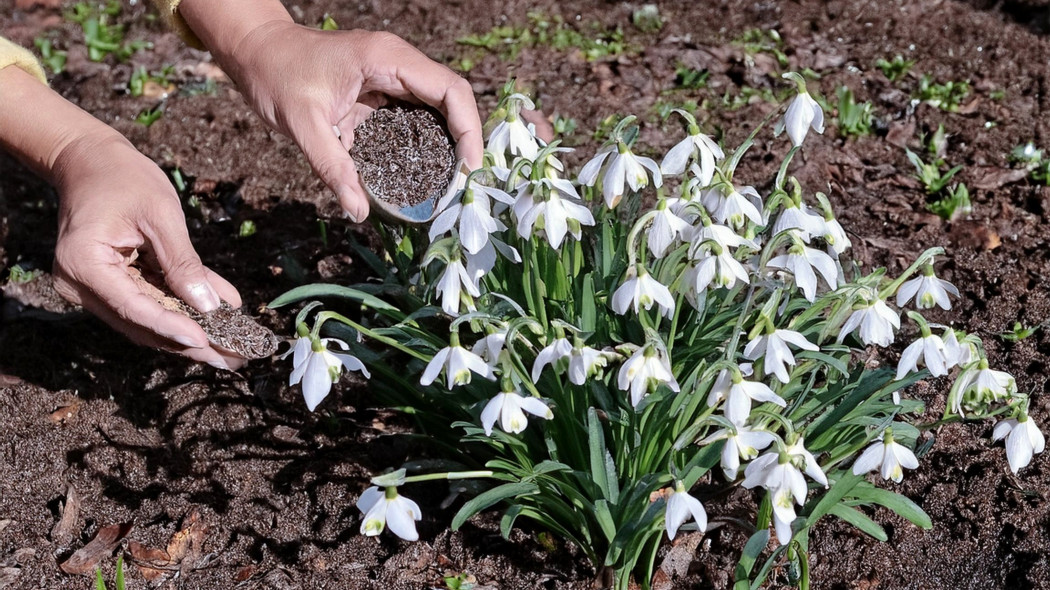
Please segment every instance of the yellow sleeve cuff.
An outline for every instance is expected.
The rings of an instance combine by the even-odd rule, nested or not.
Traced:
[[[188,45],[194,48],[204,50],[206,49],[202,43],[189,27],[185,21],[178,13],[178,6],[182,0],[151,0],[170,29],[177,33]]]
[[[13,65],[22,69],[37,78],[46,85],[47,83],[45,72],[36,57],[28,50],[5,39],[0,36],[0,69]]]

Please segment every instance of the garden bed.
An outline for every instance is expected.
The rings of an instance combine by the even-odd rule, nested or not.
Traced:
[[[660,3],[663,26],[653,31],[631,17],[641,4],[605,2],[418,2],[303,2],[291,8],[298,22],[318,26],[329,13],[340,26],[391,30],[440,61],[467,71],[484,114],[492,110],[498,90],[511,75],[565,131],[573,117],[577,131],[566,138],[585,160],[599,144],[590,135],[609,115],[634,113],[644,121],[640,143],[662,153],[680,138],[679,124],[661,112],[694,101],[704,130],[727,130],[726,145],[735,145],[788,94],[779,72],[811,68],[821,79],[811,83],[834,107],[836,88],[848,85],[858,103],[873,103],[872,135],[844,139],[829,111],[827,132],[810,138],[791,168],[805,187],[828,193],[865,269],[883,265],[896,274],[928,246],[948,249],[937,271],[963,291],[954,309],[930,317],[983,336],[992,361],[1033,394],[1032,415],[1039,424],[1050,424],[1046,392],[1050,337],[1043,328],[1022,339],[1021,329],[1043,325],[1050,311],[1045,224],[1050,216],[1050,189],[1016,170],[1007,156],[1026,141],[1050,149],[1046,89],[1050,45],[1042,35],[1050,12],[1041,2],[842,2]],[[126,540],[169,552],[166,585],[183,588],[444,587],[446,575],[471,574],[480,588],[590,588],[594,575],[579,553],[556,538],[526,528],[503,541],[494,518],[482,516],[455,533],[446,531],[453,510],[439,507],[448,489],[435,483],[413,491],[424,512],[419,543],[359,536],[360,514],[353,505],[371,473],[402,461],[410,449],[383,434],[405,431],[408,420],[374,408],[363,384],[348,377],[313,415],[304,409],[299,389],[286,387],[290,365],[280,361],[256,361],[234,376],[133,346],[91,317],[34,312],[8,298],[4,303],[0,350],[0,588],[88,588],[89,580],[69,577],[57,565],[105,526],[131,523]],[[261,308],[271,298],[305,281],[364,279],[365,266],[351,259],[345,240],[374,241],[369,230],[347,224],[292,142],[267,130],[202,53],[187,49],[140,6],[124,10],[128,38],[153,42],[125,63],[88,61],[78,30],[51,2],[20,1],[0,15],[0,32],[28,45],[44,35],[69,52],[66,72],[53,78],[53,88],[126,134],[144,153],[183,178],[191,234],[204,262],[238,286],[249,311],[279,334],[293,334],[290,315]],[[921,504],[935,525],[925,532],[883,510],[872,514],[891,535],[884,545],[829,517],[810,536],[815,588],[1050,588],[1047,458],[1041,454],[1016,477],[1009,472],[1002,447],[988,443],[990,424],[950,424],[929,431],[932,448],[896,489]],[[53,192],[12,161],[0,157],[5,266],[48,269],[53,251],[57,208]],[[705,502],[715,528],[705,536],[681,535],[666,566],[674,587],[730,587],[736,555],[750,534],[733,519],[749,520],[755,497],[737,489],[723,502]],[[941,124],[948,133],[943,158],[970,189],[972,212],[949,222],[932,213],[903,148],[929,158],[923,143]],[[169,64],[179,93],[163,101],[163,115],[148,127],[134,120],[161,102],[158,95],[129,96],[124,91],[138,66],[157,73]],[[926,73],[936,84],[967,81],[972,89],[951,112],[914,98]],[[762,138],[742,164],[738,177],[770,178],[788,147]],[[945,379],[920,382],[910,394],[926,402],[931,421],[940,416],[949,384]],[[875,63],[899,55],[915,64],[894,82]],[[175,560],[170,542],[179,532],[190,539]],[[78,505],[65,519],[61,505]]]

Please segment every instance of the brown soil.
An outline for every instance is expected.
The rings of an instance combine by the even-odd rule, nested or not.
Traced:
[[[886,265],[893,274],[927,246],[944,245],[950,250],[937,267],[964,292],[955,310],[933,316],[985,337],[993,364],[1016,375],[1020,389],[1034,393],[1032,416],[1050,426],[1046,371],[1050,363],[1050,336],[1044,328],[1016,343],[998,337],[1016,323],[1041,326],[1048,317],[1050,190],[1012,171],[1006,155],[1027,140],[1049,148],[1047,7],[1044,1],[864,0],[658,3],[665,24],[659,32],[643,33],[630,24],[637,3],[539,0],[356,2],[305,0],[292,8],[297,21],[316,26],[329,13],[340,23],[395,32],[446,64],[474,63],[468,73],[484,113],[494,108],[497,91],[512,74],[546,112],[577,119],[579,160],[595,149],[589,132],[612,113],[636,113],[644,120],[640,143],[660,153],[679,139],[679,124],[660,121],[654,104],[696,100],[702,125],[735,146],[773,107],[762,94],[785,89],[775,55],[734,42],[751,29],[777,29],[790,69],[810,68],[822,76],[810,85],[832,101],[839,84],[875,106],[875,135],[843,140],[829,112],[827,133],[811,137],[791,169],[807,189],[828,191],[865,267]],[[354,502],[371,474],[419,452],[396,435],[409,423],[398,415],[374,410],[366,388],[348,378],[313,415],[304,410],[299,391],[286,387],[289,364],[263,359],[232,376],[133,346],[92,318],[42,318],[15,308],[0,329],[0,530],[0,588],[87,588],[89,580],[64,574],[57,565],[108,525],[134,523],[124,542],[167,551],[195,511],[206,525],[199,552],[180,562],[163,588],[442,588],[442,575],[467,571],[486,588],[588,588],[594,574],[571,548],[529,529],[504,542],[492,517],[477,519],[455,534],[445,531],[453,509],[440,508],[448,489],[436,484],[407,491],[424,508],[420,543],[362,538]],[[238,286],[251,311],[288,288],[340,269],[336,280],[353,283],[367,272],[356,254],[346,275],[349,238],[368,246],[375,240],[333,221],[318,228],[318,218],[338,209],[292,142],[266,129],[202,53],[187,49],[137,4],[122,17],[131,39],[150,39],[155,46],[124,63],[89,63],[79,33],[56,9],[20,3],[0,11],[0,32],[28,45],[44,33],[69,52],[68,72],[55,77],[52,87],[128,136],[144,153],[184,178],[190,231],[204,262]],[[1039,455],[1018,477],[1009,474],[1002,446],[988,443],[989,424],[954,425],[927,432],[934,445],[897,489],[923,505],[936,528],[926,533],[880,509],[871,514],[891,536],[883,545],[830,518],[819,524],[810,539],[813,588],[972,589],[1050,588],[1050,454]],[[47,269],[53,254],[57,207],[54,193],[23,168],[0,156],[4,263]],[[588,62],[579,51],[526,46],[512,60],[457,44],[454,39],[507,24],[526,25],[529,11],[560,18],[583,32],[621,27],[630,52]],[[665,547],[675,588],[728,588],[755,497],[739,490],[704,500],[716,529],[702,538],[690,563]],[[972,190],[973,214],[950,224],[930,214],[901,147],[921,150],[919,135],[933,133],[941,123],[949,133],[946,157]],[[181,92],[164,99],[164,117],[147,129],[133,120],[159,99],[124,95],[123,89],[135,67],[159,68],[172,63]],[[923,73],[940,82],[968,80],[974,89],[956,114],[910,102]],[[788,143],[763,134],[738,173],[738,179],[770,179]],[[892,83],[873,64],[899,54],[916,63],[910,74]],[[939,414],[948,383],[933,379],[910,392]],[[675,85],[679,67],[709,71],[706,86],[686,91]],[[71,485],[80,499],[76,521],[55,530]],[[260,311],[260,323],[281,334],[292,334],[289,315]],[[748,105],[735,110],[722,103],[747,87],[755,92]],[[256,235],[236,238],[242,221],[254,221]],[[144,570],[131,569],[132,587],[142,587]],[[217,91],[192,94],[185,89],[204,89],[215,78]],[[786,573],[778,567],[773,587],[785,583]]]
[[[353,146],[350,152],[356,163],[362,181],[376,197],[400,208],[414,206],[433,198],[438,199],[443,195],[452,179],[455,162],[454,150],[446,130],[434,113],[423,108],[409,109],[393,107],[376,110],[355,129]]]

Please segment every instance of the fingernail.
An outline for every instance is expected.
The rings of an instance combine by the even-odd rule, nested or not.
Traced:
[[[350,219],[353,223],[360,223],[360,221],[357,216],[356,216],[352,213],[348,211],[344,211],[345,217],[346,217]]]
[[[168,335],[166,337],[172,340],[185,347],[190,348],[201,348],[201,346],[197,341],[190,337],[183,335]]]
[[[219,308],[220,304],[220,300],[218,295],[210,285],[206,283],[199,283],[189,286],[189,294],[195,301],[189,302],[202,313],[208,313]]]
[[[228,366],[225,362],[221,361],[209,361],[207,364],[217,369],[221,370],[232,371],[231,367]]]
[[[333,124],[332,129],[334,133],[337,138],[341,138],[341,131],[338,126],[334,125]]]

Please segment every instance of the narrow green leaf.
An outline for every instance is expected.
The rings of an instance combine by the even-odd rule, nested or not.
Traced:
[[[859,485],[850,493],[850,497],[886,507],[916,525],[927,530],[932,528],[932,521],[922,508],[908,498],[894,492],[867,484]]]
[[[96,571],[95,590],[107,590],[104,581],[100,567],[96,567]]]
[[[840,518],[865,533],[880,541],[884,542],[888,540],[888,535],[882,527],[860,511],[854,508],[840,504],[836,504],[831,508],[830,513]]]
[[[303,300],[330,297],[353,300],[379,311],[387,311],[400,312],[397,308],[374,296],[357,289],[335,284],[312,284],[295,288],[279,296],[267,305],[271,308],[277,308]]]
[[[756,532],[750,537],[745,546],[735,570],[734,577],[734,590],[750,590],[749,576],[758,558],[768,543],[770,536],[769,529],[761,529]]]
[[[607,540],[611,542],[615,538],[617,530],[613,517],[609,508],[609,504],[606,500],[602,499],[595,502],[595,517]]]
[[[852,470],[847,470],[841,475],[824,495],[820,499],[807,517],[806,523],[806,527],[812,527],[823,516],[833,509],[834,506],[838,505],[844,496],[855,488],[859,482],[863,479],[863,475],[857,475],[853,474]]]
[[[125,584],[123,562],[123,555],[118,557],[116,564],[116,569],[115,580],[116,590],[125,590]]]
[[[506,499],[538,493],[539,489],[535,484],[518,482],[499,485],[477,496],[464,504],[454,517],[451,526],[452,530],[457,530],[470,518],[484,510]]]
[[[514,522],[524,509],[525,508],[521,505],[516,504],[509,507],[502,517],[500,525],[500,532],[504,539],[509,539],[509,536],[513,528]]]

